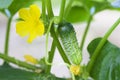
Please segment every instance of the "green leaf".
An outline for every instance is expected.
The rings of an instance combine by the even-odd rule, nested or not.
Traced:
[[[111,8],[111,4],[109,2],[105,1],[98,1],[88,0],[88,2],[86,2],[86,5],[90,12],[90,10],[93,6],[95,9],[95,13],[99,12],[103,10]]]
[[[106,1],[111,2],[115,1],[117,0],[108,0]]]
[[[107,41],[103,48],[102,48],[100,53],[99,54],[99,55],[95,61],[94,65],[90,73],[90,76],[94,78],[96,80],[119,80],[120,78],[120,48],[119,48],[116,46],[112,44],[108,41]],[[90,54],[91,57],[92,55],[101,39],[99,38],[98,38],[94,40],[88,45],[88,50]]]
[[[14,68],[9,65],[5,63],[4,65],[0,66],[0,80],[65,80],[67,79],[59,78],[58,78],[51,74],[41,73],[40,74],[29,71],[18,69]]]
[[[91,15],[91,11],[93,15],[92,9],[94,8],[94,13],[97,13],[106,9],[116,10],[120,10],[120,0],[74,0],[69,9],[70,10],[66,10],[65,15],[66,16],[64,16],[66,21],[74,23],[76,22],[80,22],[87,21],[89,17]]]
[[[51,74],[43,74],[39,75],[36,79],[37,80],[68,80],[63,78],[58,78]]]
[[[0,9],[4,9],[9,7],[9,6],[12,2],[14,0],[0,0]]]
[[[95,8],[95,13],[97,13],[106,9],[116,10],[120,10],[120,0],[88,0],[84,3],[89,10],[93,7]]]
[[[77,22],[82,22],[88,20],[90,14],[88,10],[87,12],[87,9],[83,6],[83,2],[82,2],[79,0],[74,0],[70,9],[71,10],[67,10],[69,11],[65,13],[65,17],[64,15],[66,21],[74,23]]]
[[[8,7],[10,8],[8,8],[12,16],[17,12],[20,8],[27,7],[32,4],[33,4],[37,1],[42,1],[40,0],[14,0],[10,6]]]
[[[73,6],[69,12],[70,13],[66,16],[66,20],[69,22],[75,23],[76,22],[80,22],[88,20],[89,16],[89,14],[84,7],[75,6],[74,7]]]
[[[0,67],[0,80],[34,80],[35,76],[36,78],[38,74],[31,72],[19,69],[14,68],[8,65],[9,64],[5,64],[1,66]]]

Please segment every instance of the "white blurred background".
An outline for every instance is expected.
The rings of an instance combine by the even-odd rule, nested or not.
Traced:
[[[26,41],[27,38],[22,38],[18,35],[16,34],[15,27],[16,22],[15,20],[17,16],[17,14],[13,19],[11,25],[10,41],[9,46],[9,55],[16,58],[21,60],[24,61],[23,55],[28,54],[32,55],[36,58],[38,59],[43,57],[45,54],[45,36],[39,37],[38,38],[34,40],[32,44],[28,44]],[[99,13],[94,16],[94,20],[92,21],[90,30],[88,35],[87,38],[83,52],[83,59],[84,59],[82,63],[85,64],[88,62],[89,58],[89,56],[86,48],[89,42],[95,38],[98,37],[102,37],[106,32],[120,16],[120,12],[116,11],[105,10]],[[5,35],[6,29],[6,25],[8,20],[6,16],[0,13],[0,52],[3,53],[4,49]],[[62,77],[70,77],[69,70],[63,65],[55,65],[54,67],[53,65],[51,72],[57,76]],[[119,25],[112,34],[109,38],[110,41],[114,44],[120,47],[120,35],[119,37],[120,31],[120,25]],[[78,24],[73,24],[75,29],[78,40],[79,44],[83,33],[84,28],[85,30],[86,23],[76,23]],[[54,63],[63,63],[63,61],[60,56],[58,51],[56,50],[55,56],[54,59]],[[49,42],[49,49],[52,41],[52,40],[50,37]],[[55,13],[57,15],[58,15],[58,11],[56,8]],[[0,64],[4,63],[3,62],[0,58]]]

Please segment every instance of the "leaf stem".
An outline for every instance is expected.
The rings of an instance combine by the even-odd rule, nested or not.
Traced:
[[[65,63],[71,64],[70,63],[66,55],[65,54],[65,53],[61,45],[60,44],[60,43],[54,30],[53,24],[54,26],[53,21],[54,23],[54,17],[50,22],[46,35],[46,54],[45,61],[47,65],[51,65],[53,64],[48,61],[48,55],[49,57],[48,52],[48,44],[49,32],[51,32],[51,34],[53,38],[53,39],[55,42],[55,44],[59,51]]]
[[[48,66],[48,70],[46,70],[47,73],[50,72],[51,65],[55,65],[56,64],[52,64],[52,60],[54,55],[55,47],[56,46],[60,52],[63,59],[65,63],[63,63],[63,64],[68,66],[70,63],[68,59],[67,58],[67,57],[64,52],[60,44],[58,39],[57,38],[56,34],[54,30],[54,22],[53,24],[54,20],[54,17],[50,22],[46,35],[46,51],[45,62]],[[49,34],[50,32],[53,38],[53,42],[51,50],[52,54],[50,54],[52,55],[48,54],[48,42]],[[58,43],[59,43],[59,44],[58,45]]]
[[[72,72],[72,80],[76,80],[75,77],[75,76]]]
[[[46,21],[46,11],[45,0],[42,0],[42,15],[43,21]]]
[[[64,11],[66,0],[62,0],[60,9],[59,18],[60,19],[59,21],[60,23],[63,19],[64,13]]]
[[[5,45],[4,49],[4,53],[7,57],[8,54],[9,44],[10,30],[10,29],[12,17],[11,16],[8,20],[8,22],[6,32]]]
[[[5,55],[1,53],[0,54],[0,58],[4,59],[5,61],[10,62],[22,67],[33,70],[35,70],[39,68],[32,65],[22,61],[18,60],[13,57],[7,56],[9,55]]]
[[[49,56],[48,51],[48,40],[50,31],[54,21],[54,19],[52,19],[49,24],[49,25],[46,35],[46,51],[45,49],[46,53],[45,58],[45,62],[47,65],[51,65],[53,64],[49,62],[48,59]]]
[[[65,16],[66,18],[72,6],[72,4],[74,0],[69,0],[69,3],[67,4],[67,8],[66,6],[64,17]]]
[[[46,0],[47,8],[49,18],[55,17],[54,16],[52,8],[51,1],[52,0]]]
[[[87,67],[88,72],[90,72],[93,66],[95,61],[98,56],[100,51],[104,45],[110,35],[119,24],[120,22],[120,17],[113,25],[107,32],[99,43],[95,51],[94,52],[92,57],[91,58],[91,59],[88,64]]]
[[[81,52],[83,50],[84,44],[89,30],[91,21],[92,21],[92,15],[91,15],[88,20],[87,25],[83,34],[82,40],[80,46]]]
[[[55,41],[53,39],[51,50],[49,53],[48,61],[51,63],[52,63],[55,51],[56,47],[55,45]],[[49,73],[50,73],[51,67],[51,65],[48,65],[46,72]]]

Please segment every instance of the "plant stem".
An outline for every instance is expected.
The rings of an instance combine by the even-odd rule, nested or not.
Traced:
[[[91,15],[88,20],[87,25],[83,34],[82,40],[80,46],[81,52],[83,50],[84,44],[88,33],[89,27],[90,29],[90,24],[92,20],[92,15]]]
[[[5,61],[10,62],[22,67],[33,70],[39,69],[38,68],[32,65],[22,61],[18,60],[13,57],[8,56],[1,53],[0,54],[0,58],[4,59]]]
[[[52,63],[55,51],[56,47],[55,45],[55,41],[53,39],[51,50],[49,53],[49,58],[48,59],[50,63]],[[46,72],[49,73],[50,73],[51,67],[51,65],[48,65]]]
[[[65,63],[71,64],[64,51],[61,45],[55,32],[54,29],[51,29],[51,34],[55,42],[56,46],[58,49],[60,53],[60,54],[62,57]]]
[[[65,4],[66,0],[62,0],[60,9],[59,18],[60,19],[59,21],[60,23],[63,19],[64,13]]]
[[[47,8],[49,18],[52,18],[54,16],[51,3],[51,0],[46,0]]]
[[[8,22],[6,32],[5,44],[4,53],[7,57],[8,54],[9,44],[10,30],[10,29],[12,17],[11,16],[8,20]]]
[[[46,53],[45,58],[45,62],[47,65],[51,65],[53,64],[49,62],[48,59],[49,56],[48,51],[48,44],[49,34],[54,21],[54,19],[50,20],[50,21],[46,34]]]
[[[45,4],[45,0],[42,0],[42,15],[43,21],[46,21],[46,9]]]
[[[113,31],[118,25],[120,22],[120,17],[113,25],[107,32],[99,43],[91,58],[90,62],[88,63],[87,68],[88,72],[90,72],[93,66],[95,61],[98,56],[100,51],[104,45],[110,35]]]
[[[74,0],[69,0],[69,2],[65,10],[65,13],[64,15],[66,18],[68,14],[72,6],[71,6]]]
[[[76,80],[75,77],[75,76],[72,72],[72,80]]]
[[[45,61],[47,65],[53,65],[49,62],[48,61],[48,55],[49,57],[48,52],[48,44],[49,32],[51,32],[51,34],[53,38],[53,39],[55,42],[56,46],[58,49],[65,63],[71,64],[70,63],[66,55],[65,54],[65,53],[61,45],[60,44],[60,43],[54,30],[54,26],[53,21],[54,23],[54,18],[50,21],[49,25],[46,35],[46,54]]]

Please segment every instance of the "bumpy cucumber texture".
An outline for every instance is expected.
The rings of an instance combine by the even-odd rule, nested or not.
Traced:
[[[69,59],[72,63],[73,64],[79,65],[81,63],[82,57],[81,51],[78,45],[78,44],[75,31],[72,25],[73,24],[71,24],[67,22],[62,22],[64,23],[59,24],[58,28],[58,32],[63,46],[66,54],[67,55]]]

